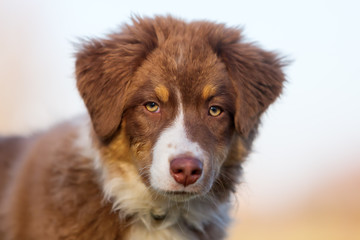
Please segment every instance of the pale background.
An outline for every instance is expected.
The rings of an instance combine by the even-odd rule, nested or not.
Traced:
[[[260,134],[254,145],[254,150],[244,168],[245,174],[238,193],[233,223],[229,239],[360,239],[360,59],[360,1],[302,0],[304,1],[266,0],[230,1],[223,0],[209,1],[116,1],[64,0],[60,1],[38,0],[0,0],[0,135],[27,134],[50,127],[58,122],[86,112],[75,87],[74,72],[73,43],[82,37],[100,37],[118,27],[121,23],[128,22],[131,15],[150,16],[169,13],[187,20],[205,19],[242,27],[249,41],[257,41],[264,49],[277,51],[294,61],[286,70],[288,81],[281,99],[274,104],[264,116]]]

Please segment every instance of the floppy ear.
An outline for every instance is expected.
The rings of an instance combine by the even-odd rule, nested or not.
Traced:
[[[252,44],[241,42],[240,30],[228,28],[222,28],[221,31],[217,31],[219,38],[210,42],[213,46],[215,50],[227,67],[230,77],[235,89],[237,97],[236,102],[236,110],[234,119],[236,130],[242,135],[247,136],[251,131],[259,122],[259,117],[268,107],[281,93],[285,77],[282,69],[285,65],[274,53],[268,52],[261,49]]]
[[[139,20],[133,19],[134,26],[125,25],[121,33],[109,35],[107,39],[99,40],[93,40],[85,43],[76,55],[76,70],[77,86],[80,93],[90,114],[94,129],[98,137],[103,141],[112,137],[120,125],[123,112],[124,111],[127,97],[126,93],[132,77],[137,68],[149,52],[156,47],[157,40],[154,28],[151,22],[145,19]]]

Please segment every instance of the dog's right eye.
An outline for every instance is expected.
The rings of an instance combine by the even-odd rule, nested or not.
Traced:
[[[216,106],[212,106],[208,109],[210,110],[208,111],[210,116],[215,117],[219,116],[223,111],[220,107]]]
[[[149,102],[145,104],[145,107],[149,112],[156,113],[160,112],[160,108],[158,104],[154,102]]]

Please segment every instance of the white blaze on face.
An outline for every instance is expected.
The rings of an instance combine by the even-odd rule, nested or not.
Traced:
[[[179,156],[187,156],[196,158],[203,162],[205,172],[206,170],[206,155],[204,150],[200,147],[198,143],[192,141],[187,137],[182,106],[180,106],[178,114],[171,126],[163,130],[158,139],[153,149],[153,158],[150,170],[150,182],[152,187],[157,190],[164,191],[184,191],[188,190],[191,191],[191,188],[201,183],[203,176],[200,177],[197,182],[189,186],[185,190],[185,187],[174,180],[170,173],[170,164],[171,160]]]

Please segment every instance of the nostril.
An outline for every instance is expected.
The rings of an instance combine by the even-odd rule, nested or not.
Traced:
[[[170,166],[170,172],[173,177],[175,181],[185,186],[185,187],[196,182],[201,176],[203,167],[203,165],[201,161],[195,158],[189,157],[185,157],[181,158],[177,158],[171,161]]]
[[[183,172],[182,169],[174,169],[174,173],[182,173]]]
[[[201,174],[201,170],[193,170],[191,173],[191,175],[197,175]]]

